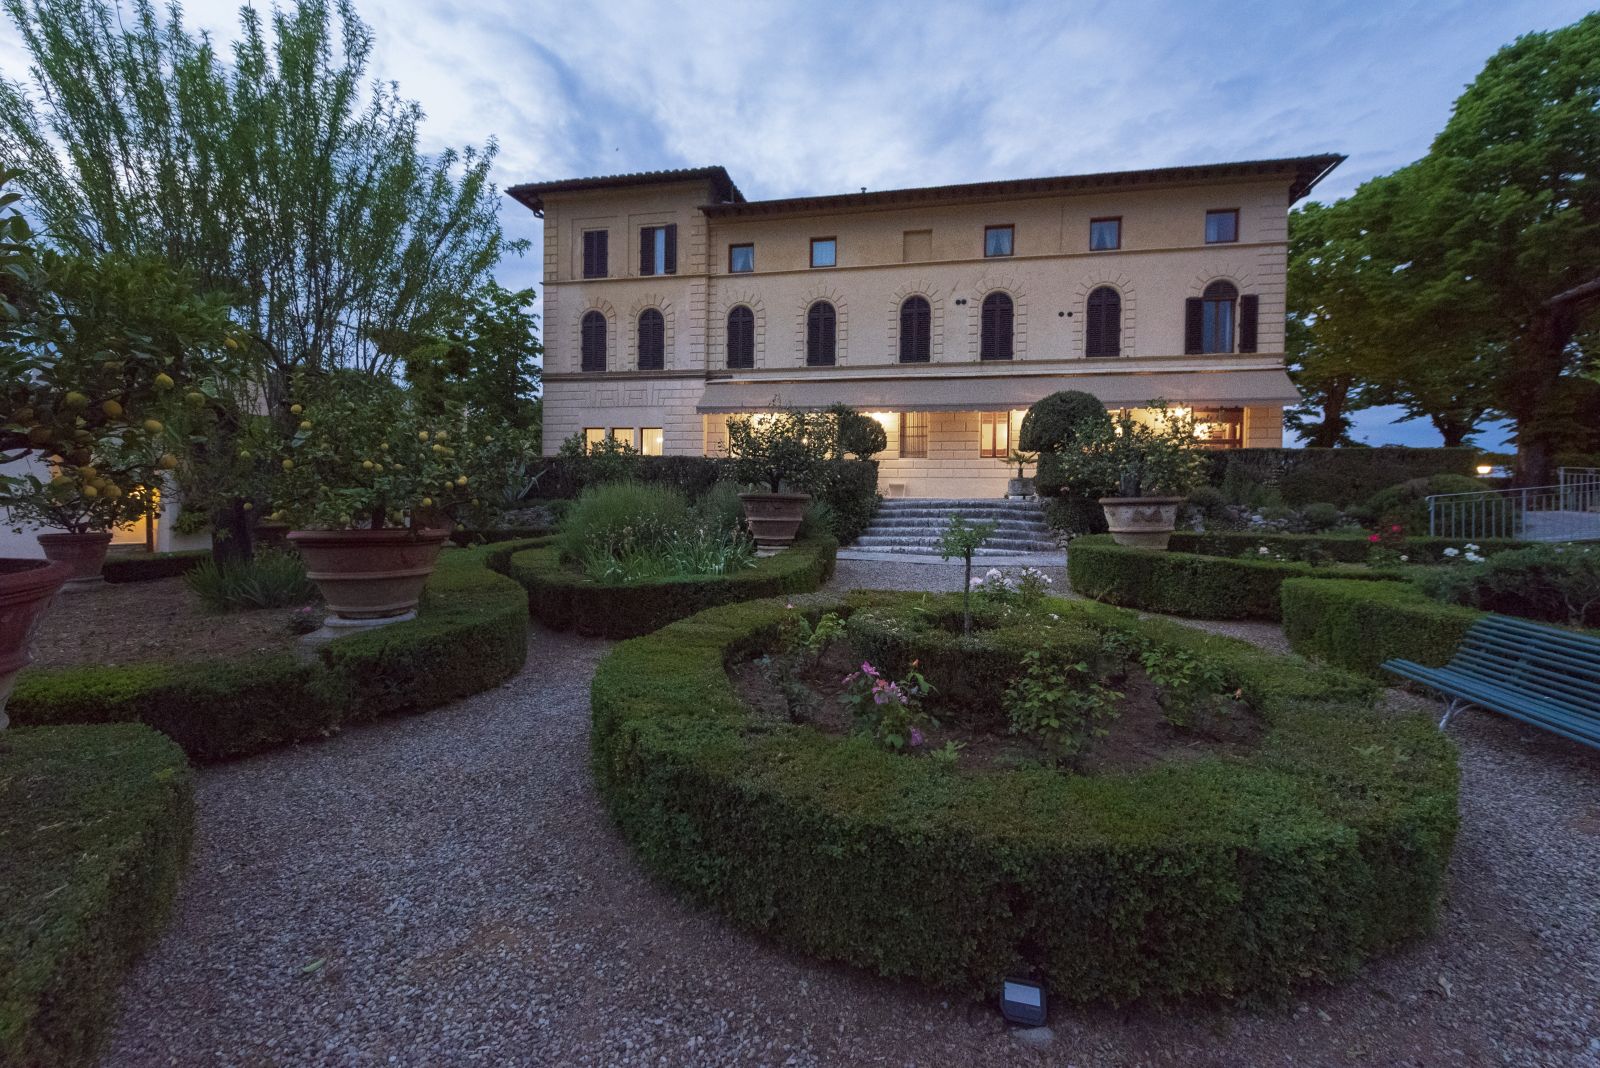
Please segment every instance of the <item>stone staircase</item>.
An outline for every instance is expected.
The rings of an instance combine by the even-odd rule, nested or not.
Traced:
[[[1060,551],[1045,520],[1042,509],[1036,501],[1015,499],[943,499],[891,498],[883,501],[869,528],[850,547],[867,552],[937,555],[939,539],[951,518],[960,515],[970,523],[986,522],[996,524],[995,534],[975,553],[975,558]]]

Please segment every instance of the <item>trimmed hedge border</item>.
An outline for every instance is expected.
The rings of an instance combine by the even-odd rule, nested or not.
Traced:
[[[1486,614],[1478,610],[1434,601],[1408,582],[1356,582],[1299,578],[1284,582],[1281,591],[1284,632],[1292,648],[1300,654],[1368,676],[1393,681],[1379,666],[1390,658],[1405,658],[1434,668],[1447,663],[1472,624]]]
[[[330,736],[347,724],[429,709],[493,686],[518,672],[526,659],[527,605],[519,587],[499,573],[520,543],[446,550],[427,586],[418,619],[344,637],[316,648],[306,659],[287,652],[237,660],[188,663],[29,669],[20,674],[7,710],[17,725],[50,725],[67,723],[142,722],[172,737],[193,760],[207,762],[239,757],[294,742]]]
[[[1124,607],[1197,618],[1282,620],[1280,587],[1291,579],[1404,582],[1408,574],[1405,568],[1373,568],[1348,566],[1365,560],[1371,544],[1365,539],[1347,536],[1208,534],[1174,533],[1169,551],[1159,552],[1116,545],[1109,535],[1084,536],[1071,541],[1066,560],[1072,588],[1085,597]],[[1338,563],[1314,565],[1305,562],[1249,559],[1236,554],[1260,546],[1294,557],[1318,546]],[[1444,548],[1460,548],[1469,542],[1450,539],[1412,538],[1405,542],[1408,553],[1428,562],[1442,561]],[[1478,544],[1486,555],[1519,545],[1512,540]]]
[[[171,741],[141,725],[11,729],[0,734],[0,1064],[9,1068],[61,1068],[93,1064],[114,1021],[119,985],[137,956],[152,943],[166,920],[192,840],[194,821],[192,778],[182,752]]]
[[[833,575],[838,543],[829,536],[798,540],[791,548],[757,560],[754,567],[730,575],[672,579],[622,585],[603,585],[562,565],[554,538],[512,554],[504,572],[527,590],[528,615],[555,630],[573,629],[587,637],[628,638],[644,635],[709,607],[780,595],[815,591]]]
[[[125,583],[149,581],[181,576],[211,557],[210,549],[203,549],[153,554],[147,553],[109,555],[102,568],[102,576],[107,583]]]
[[[1180,625],[1082,601],[1052,604],[1059,614],[1124,627],[1219,660],[1270,725],[1262,746],[1248,760],[1206,759],[1125,775],[1079,778],[1036,767],[998,773],[949,772],[933,761],[886,754],[865,741],[759,719],[738,700],[725,668],[729,660],[768,648],[787,612],[780,600],[715,608],[618,646],[600,663],[591,689],[593,765],[602,798],[645,866],[683,895],[797,951],[944,988],[985,995],[1013,971],[1037,975],[1064,1001],[1122,1001],[1200,996],[1279,1000],[1300,984],[1347,978],[1365,961],[1431,928],[1457,824],[1454,745],[1421,716],[1388,717],[1372,711],[1374,683]],[[809,607],[814,612],[889,602],[900,595],[867,594]]]

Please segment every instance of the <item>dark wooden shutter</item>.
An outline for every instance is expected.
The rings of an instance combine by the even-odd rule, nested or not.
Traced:
[[[654,271],[654,238],[656,227],[643,227],[640,232],[640,249],[639,272],[641,276],[653,275]]]
[[[640,370],[661,370],[664,366],[664,317],[658,309],[646,309],[640,316],[638,322],[638,366]]]
[[[608,277],[607,251],[608,247],[608,231],[598,230],[596,231],[586,231],[583,236],[583,274],[584,278]]]
[[[595,277],[609,277],[608,253],[609,237],[609,231],[598,231],[596,244],[597,250],[597,267]]]
[[[1258,339],[1259,297],[1254,294],[1245,294],[1239,298],[1239,318],[1238,351],[1242,353],[1253,353],[1257,351]]]
[[[1185,354],[1198,354],[1202,352],[1203,346],[1204,311],[1202,298],[1187,298],[1185,306]]]
[[[833,365],[835,361],[836,329],[836,319],[834,307],[826,302],[818,302],[810,307],[807,316],[807,365]]]
[[[901,307],[900,337],[899,362],[929,362],[931,355],[931,308],[926,298],[915,296],[904,301]]]
[[[1085,311],[1085,357],[1115,357],[1120,355],[1121,325],[1122,314],[1120,293],[1110,287],[1098,287],[1088,295]]]
[[[677,224],[671,224],[665,227],[665,235],[664,274],[676,274],[676,240]]]
[[[1014,303],[1006,293],[990,293],[983,301],[980,318],[980,360],[1010,360],[1014,353]]]
[[[581,371],[604,371],[606,367],[606,320],[603,314],[597,311],[590,311],[584,315],[581,321]]]
[[[754,316],[750,308],[742,305],[730,310],[727,322],[727,367],[734,368],[754,368]]]

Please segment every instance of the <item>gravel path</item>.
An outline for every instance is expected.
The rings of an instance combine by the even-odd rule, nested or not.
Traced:
[[[1056,1010],[1047,1046],[1028,1047],[1002,1029],[992,1010],[786,955],[672,899],[645,878],[602,814],[587,775],[587,682],[607,643],[542,632],[533,633],[528,670],[505,686],[427,716],[373,725],[330,740],[201,772],[197,850],[169,932],[130,978],[108,1065],[1179,1065],[1196,1068],[1248,1065],[1543,1065],[1600,1068],[1600,900],[1592,880],[1600,865],[1600,760],[1586,751],[1478,714],[1451,725],[1463,751],[1463,829],[1441,932],[1337,990],[1316,991],[1283,1013]],[[838,587],[957,588],[959,567],[840,563]]]

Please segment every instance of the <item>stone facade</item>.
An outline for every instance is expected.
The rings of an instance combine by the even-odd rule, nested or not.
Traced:
[[[1281,408],[1297,396],[1283,369],[1288,207],[1340,159],[1326,157],[746,203],[720,168],[534,184],[510,192],[545,218],[545,448],[553,453],[570,434],[596,428],[641,440],[657,428],[667,454],[717,454],[729,413],[843,402],[875,412],[891,434],[880,478],[886,493],[913,496],[982,496],[1001,492],[1008,473],[1000,461],[980,455],[981,412],[1016,412],[1055,388],[1084,388],[1114,407],[1138,408],[1156,399],[1213,413],[1229,445],[1278,445],[1282,439]],[[1195,353],[1189,303],[1223,280],[1256,306],[1254,351],[1240,352],[1246,303],[1239,301],[1230,352]],[[1091,291],[1113,288],[1122,301],[1116,357],[1086,356],[1086,307]],[[998,291],[1012,300],[1012,359],[979,360],[983,298]],[[927,299],[931,315],[928,362],[899,363],[902,303],[912,296]],[[807,311],[819,300],[834,306],[836,335],[833,366],[807,366]],[[753,368],[728,368],[728,315],[742,305],[754,316]],[[662,368],[639,369],[639,316],[653,307],[665,323]],[[646,228],[676,226],[673,273],[644,273]],[[581,369],[582,321],[590,311],[605,317],[604,371]],[[900,456],[899,412],[926,412],[927,456]],[[606,277],[584,277],[585,232],[607,232]],[[1237,240],[1206,243],[1207,212],[1237,210]],[[1090,250],[1090,220],[1119,218],[1119,248]],[[985,256],[985,230],[998,225],[1012,228],[1011,255]],[[834,239],[836,266],[810,267],[811,241]],[[730,245],[754,248],[754,271],[730,272]]]

